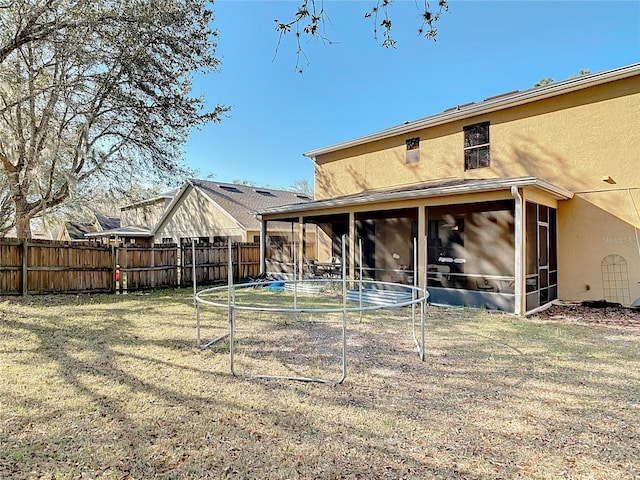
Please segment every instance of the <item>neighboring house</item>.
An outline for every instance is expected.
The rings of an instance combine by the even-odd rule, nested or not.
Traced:
[[[151,231],[156,225],[168,206],[176,195],[177,191],[175,190],[156,195],[148,199],[133,203],[122,207],[120,217],[121,217],[123,226],[133,226]]]
[[[285,205],[306,203],[310,201],[309,197],[295,192],[268,188],[193,179],[186,181],[158,221],[153,229],[154,240],[158,243],[177,243],[188,242],[194,239],[206,243],[225,243],[230,238],[235,242],[260,242],[261,222],[255,213],[261,209]],[[268,235],[272,243],[287,243],[295,236],[292,232],[290,223],[282,224],[278,223],[272,225]]]
[[[120,227],[120,217],[105,216],[95,213],[93,221],[87,222],[77,222],[69,221],[65,222],[63,227],[57,232],[56,240],[73,241],[86,241],[92,238],[85,235],[89,234],[107,231]]]
[[[110,229],[95,233],[89,233],[87,237],[108,237],[112,242],[127,244],[150,244],[154,243],[153,229],[164,212],[173,199],[176,194],[176,190],[172,191],[161,193],[150,198],[121,207],[120,224],[117,228]]]
[[[572,301],[603,299],[629,305],[640,296],[640,63],[523,91],[518,91],[459,106],[428,117],[306,153],[315,163],[315,202],[261,210],[265,229],[274,221],[290,220],[302,227],[317,226],[326,240],[326,250],[319,255],[341,256],[340,237],[346,235],[348,269],[352,278],[359,265],[359,242],[363,245],[362,263],[366,277],[382,280],[394,279],[400,271],[412,271],[413,241],[417,241],[419,284],[427,283],[432,303],[479,306],[526,314],[556,299]]]
[[[189,243],[194,239],[199,243],[226,243],[229,238],[234,242],[260,242],[261,222],[255,215],[258,209],[311,201],[309,197],[290,191],[193,179],[188,179],[179,190],[163,194],[122,208],[122,227],[89,236],[103,236],[108,235],[125,243]],[[281,245],[290,242],[293,236],[290,223],[284,224],[273,224],[268,243]]]

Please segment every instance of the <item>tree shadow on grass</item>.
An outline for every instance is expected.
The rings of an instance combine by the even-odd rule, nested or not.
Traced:
[[[189,334],[167,327],[168,323],[194,322],[193,310],[182,303],[140,297],[132,309],[125,303],[100,305],[95,313],[75,305],[59,314],[50,309],[2,314],[2,331],[10,334],[1,354],[12,362],[9,376],[32,371],[35,379],[24,378],[24,388],[10,388],[4,397],[13,404],[4,415],[2,438],[9,454],[0,466],[0,476],[29,477],[28,469],[71,477],[82,471],[99,472],[102,477],[175,478],[236,477],[309,478],[316,476],[384,478],[489,478],[527,475],[519,468],[539,455],[551,464],[575,456],[582,447],[577,476],[590,464],[611,470],[611,478],[622,478],[634,440],[630,428],[633,412],[623,410],[635,393],[615,390],[612,385],[634,380],[627,369],[604,377],[597,373],[603,361],[617,371],[624,357],[614,351],[601,362],[601,346],[571,329],[564,333],[542,326],[526,328],[506,316],[475,318],[475,312],[460,311],[448,316],[430,312],[425,363],[415,353],[406,316],[369,320],[349,326],[348,377],[343,385],[331,386],[283,381],[235,379],[228,373],[228,344],[221,344],[213,351],[199,351],[188,339]],[[138,312],[150,312],[162,321],[157,325],[139,322]],[[590,438],[608,441],[609,451],[584,446]],[[559,363],[549,355],[568,362],[570,355],[587,356],[586,363]],[[602,400],[609,392],[617,395],[618,408]],[[19,340],[32,345],[26,353]],[[549,477],[560,470],[542,470]]]

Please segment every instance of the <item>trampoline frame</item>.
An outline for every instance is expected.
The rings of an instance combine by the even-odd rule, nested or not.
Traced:
[[[346,280],[345,236],[342,237],[342,278],[292,280],[233,284],[233,266],[231,240],[228,245],[228,284],[224,286],[209,288],[193,294],[196,310],[196,331],[197,345],[203,350],[229,337],[230,371],[234,377],[279,379],[340,385],[347,377],[347,347],[346,343],[347,323],[347,314],[359,312],[361,322],[363,312],[411,306],[412,332],[420,360],[425,361],[425,319],[427,302],[429,294],[426,288],[419,288],[417,284],[417,239],[414,238],[414,280],[413,285],[362,279],[362,241],[359,242],[360,264],[359,279]],[[342,347],[341,358],[342,373],[338,379],[330,379],[311,377],[264,374],[243,374],[236,371],[234,358],[235,352],[236,311],[268,312],[275,313],[292,313],[297,317],[303,313],[342,313],[341,330],[341,343]],[[258,286],[267,286],[276,283],[285,283],[294,286],[293,308],[237,305],[235,291],[241,288],[252,288]],[[310,282],[335,283],[342,283],[342,306],[333,308],[299,308],[297,302],[297,285]],[[228,332],[212,339],[203,344],[201,338],[201,321],[200,317],[201,305],[205,305],[227,309]],[[392,286],[396,289],[403,288],[412,293],[411,300],[398,302],[391,304],[365,304],[362,294],[364,284],[373,284],[383,286]],[[359,292],[358,306],[352,307],[347,306],[347,282],[357,284]],[[203,295],[227,290],[227,303],[204,299]],[[420,305],[420,341],[417,335],[416,305]],[[425,269],[425,286],[426,284],[426,267]],[[196,292],[196,287],[194,282],[194,292]],[[295,243],[293,249],[295,256]]]

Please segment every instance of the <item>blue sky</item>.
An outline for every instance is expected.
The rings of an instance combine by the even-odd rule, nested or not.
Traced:
[[[223,61],[220,72],[196,78],[194,92],[204,94],[210,106],[219,103],[233,106],[229,117],[193,133],[185,149],[185,162],[203,178],[210,176],[221,182],[250,181],[260,186],[287,187],[297,180],[313,181],[313,164],[302,153],[441,112],[446,108],[518,89],[525,90],[542,78],[565,79],[585,69],[595,72],[640,62],[640,1],[450,1],[450,11],[439,21],[436,43],[417,36],[419,0],[397,0],[392,8],[393,32],[398,43],[396,49],[384,49],[373,37],[373,24],[363,16],[375,0],[340,1],[324,0],[330,19],[324,34],[334,42],[331,46],[312,41],[303,45],[310,64],[302,63],[304,75],[297,74],[294,37],[284,39],[274,59],[278,38],[273,19],[291,19],[300,1],[267,1],[217,0],[213,6],[216,16],[214,27],[219,30],[218,55]]]

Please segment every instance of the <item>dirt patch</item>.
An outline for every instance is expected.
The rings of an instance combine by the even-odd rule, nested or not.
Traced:
[[[563,319],[596,324],[640,328],[640,309],[627,308],[616,304],[611,304],[601,303],[597,306],[579,303],[561,303],[552,306],[546,310],[542,311],[537,314],[539,318],[556,320]]]

